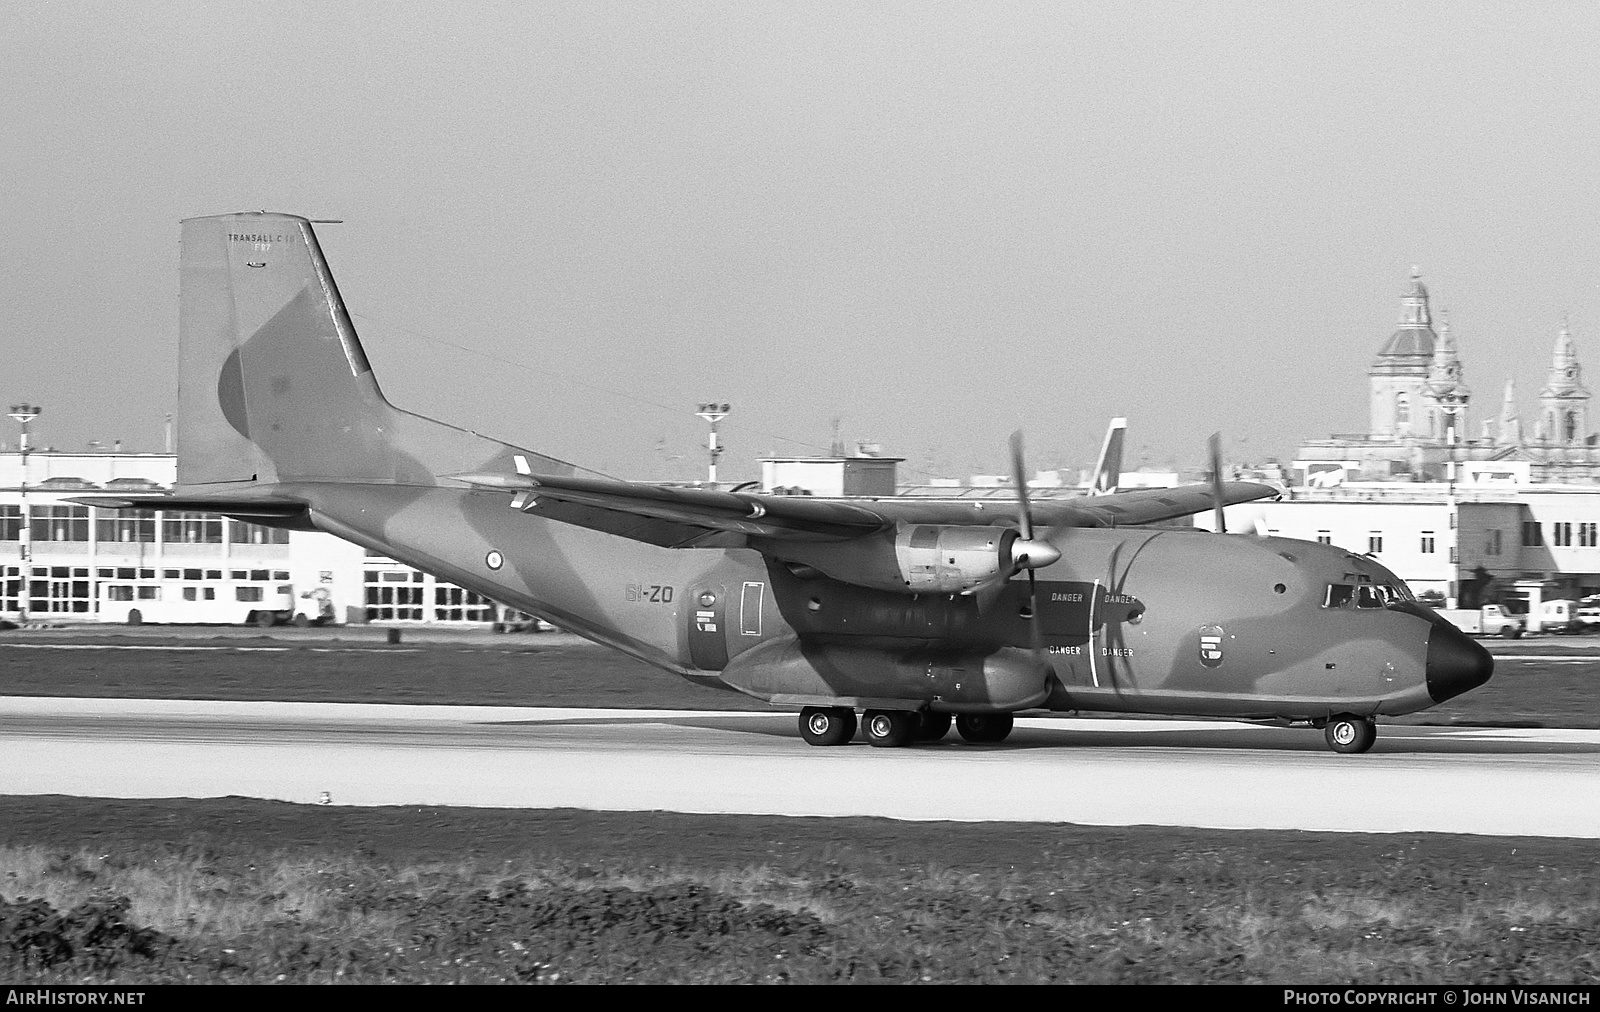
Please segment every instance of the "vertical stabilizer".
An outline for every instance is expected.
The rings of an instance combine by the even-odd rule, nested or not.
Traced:
[[[1124,417],[1111,419],[1098,459],[1090,494],[1100,495],[1118,492],[1121,477],[1124,437],[1127,423]]]
[[[570,473],[569,465],[394,408],[383,397],[309,221],[299,216],[259,212],[187,219],[181,225],[179,483],[184,488],[246,482],[329,481],[437,483],[438,476],[467,469],[509,469],[512,451],[529,456],[541,473]]]

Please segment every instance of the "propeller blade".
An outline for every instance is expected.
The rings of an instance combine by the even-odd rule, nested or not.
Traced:
[[[1042,623],[1039,615],[1034,572],[1030,568],[1028,572],[1029,586],[1029,602],[1030,614],[1026,620],[1028,628],[1030,649],[1033,660],[1045,678],[1047,687],[1049,679],[1054,675],[1054,670],[1049,661],[1042,634]]]
[[[1220,431],[1210,435],[1209,446],[1212,481],[1212,491],[1215,514],[1216,529],[1218,533],[1227,533],[1224,511]]]
[[[968,592],[976,601],[979,614],[987,614],[992,608],[995,603],[1003,594],[1012,573],[1005,572]]]
[[[1018,430],[1011,435],[1010,442],[1012,461],[1012,475],[1018,499],[1020,532],[1022,540],[1031,542],[1033,538],[1033,528],[1023,456],[1023,434]]]

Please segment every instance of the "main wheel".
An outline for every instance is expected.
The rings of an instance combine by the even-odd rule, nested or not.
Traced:
[[[1328,746],[1335,752],[1346,754],[1357,754],[1364,753],[1372,747],[1376,738],[1376,725],[1371,719],[1345,715],[1332,720],[1326,725],[1325,736]]]
[[[951,726],[952,720],[951,714],[922,711],[919,715],[919,724],[914,739],[921,742],[931,742],[943,739]]]
[[[909,711],[867,711],[864,716],[864,726],[869,744],[880,747],[898,747],[908,744],[914,737],[919,724],[916,713]]]
[[[854,711],[848,708],[829,708],[809,707],[802,710],[799,719],[799,726],[802,737],[810,744],[817,746],[841,745],[850,741],[855,734],[857,726]]]
[[[961,737],[969,743],[996,743],[1004,740],[1013,728],[1013,716],[1007,712],[997,714],[962,714],[956,717],[955,723]]]

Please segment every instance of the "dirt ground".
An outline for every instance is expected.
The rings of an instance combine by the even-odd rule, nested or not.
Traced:
[[[595,812],[311,807],[240,799],[133,801],[0,797],[0,976],[22,981],[389,982],[1230,982],[1600,982],[1594,945],[1600,914],[1591,843],[1562,840],[1187,830]]]

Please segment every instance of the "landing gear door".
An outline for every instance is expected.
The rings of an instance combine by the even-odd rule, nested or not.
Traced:
[[[725,616],[726,588],[718,583],[691,586],[687,610],[690,662],[699,669],[715,671],[722,670],[728,662]]]

